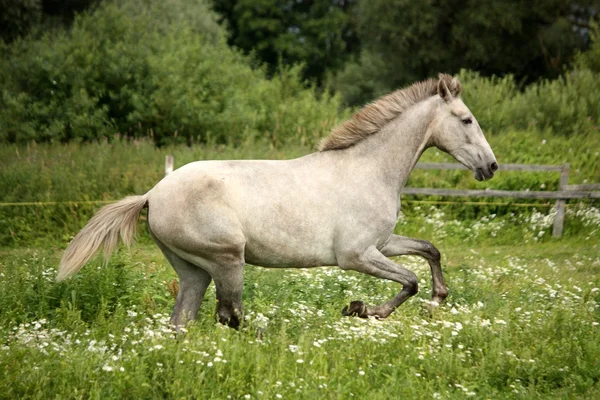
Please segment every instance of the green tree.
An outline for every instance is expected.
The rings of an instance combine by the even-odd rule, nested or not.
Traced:
[[[101,0],[0,0],[0,38],[6,42],[10,42],[31,32],[33,29],[38,28],[38,31],[47,30],[54,26],[68,25],[72,22],[75,15],[99,3]]]
[[[30,36],[0,47],[0,142],[52,141],[87,140],[119,134],[133,137],[151,135],[158,144],[177,142],[189,143],[198,142],[240,143],[250,138],[267,138],[275,145],[290,139],[314,142],[326,133],[337,120],[339,101],[325,94],[317,97],[315,89],[304,84],[297,67],[280,69],[267,80],[265,70],[250,59],[227,45],[224,32],[205,1],[173,0],[113,0],[104,2],[97,9],[77,15],[71,28],[47,32],[39,38]]]
[[[554,78],[563,72],[577,50],[586,46],[587,22],[600,8],[599,0],[425,0],[421,1],[401,0],[360,0],[355,10],[358,36],[361,43],[361,54],[333,79],[333,86],[341,90],[347,102],[354,104],[361,103],[392,89],[443,72],[455,73],[464,68],[476,70],[485,75],[503,75],[511,72],[518,80],[532,81],[542,78]],[[346,90],[350,83],[361,80],[364,89],[359,92]],[[378,66],[376,73],[371,64]]]
[[[11,42],[18,37],[25,35],[33,26],[40,23],[42,16],[42,5],[40,0],[0,0],[0,38],[7,42]]]
[[[354,0],[214,0],[214,9],[222,15],[230,30],[229,43],[242,49],[246,52],[254,52],[260,60],[267,63],[273,72],[281,62],[285,65],[304,64],[304,77],[320,81],[326,70],[334,70],[341,67],[352,52],[356,42],[350,10],[355,2]]]
[[[591,43],[590,47],[587,51],[578,53],[575,60],[575,67],[578,69],[588,69],[595,73],[600,73],[600,26],[597,24],[591,24]]]

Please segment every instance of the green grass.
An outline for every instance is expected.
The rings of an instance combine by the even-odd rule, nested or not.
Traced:
[[[239,332],[217,325],[214,316],[214,286],[209,287],[198,321],[189,325],[185,333],[176,337],[166,322],[174,304],[173,271],[145,233],[130,251],[122,250],[106,265],[96,259],[68,282],[57,284],[53,281],[61,251],[99,205],[64,205],[37,207],[0,207],[0,398],[265,398],[347,399],[430,398],[600,398],[600,256],[600,210],[597,203],[568,204],[564,238],[552,239],[552,211],[540,204],[537,209],[495,205],[473,206],[458,204],[441,208],[405,202],[397,232],[433,241],[441,250],[450,296],[432,315],[422,311],[421,303],[429,300],[431,288],[427,263],[413,256],[398,259],[419,275],[421,292],[384,321],[344,318],[339,311],[352,300],[363,300],[371,304],[381,303],[399,291],[398,285],[334,268],[271,270],[249,266],[245,273],[244,301],[246,321]],[[164,154],[175,154],[176,166],[200,159],[295,158],[313,150],[308,146],[275,148],[266,143],[249,142],[241,146],[179,146],[157,149],[147,141],[116,140],[112,143],[31,145],[27,146],[0,145],[0,202],[109,200],[145,192],[163,176]],[[571,163],[571,183],[600,182],[600,140],[584,135],[567,139],[534,132],[511,132],[489,138],[500,162],[550,164]],[[500,174],[492,181],[477,183],[467,171],[415,171],[409,183],[414,186],[520,189],[556,188],[558,177],[551,174]],[[443,154],[430,149],[422,161],[447,161]]]
[[[156,247],[145,242],[119,253],[105,266],[97,259],[66,283],[52,282],[61,249],[48,247],[37,249],[17,248],[0,250],[0,397],[13,398],[248,398],[372,398],[376,399],[399,398],[599,398],[600,391],[597,361],[600,357],[600,241],[588,232],[570,239],[525,242],[511,229],[494,233],[495,217],[479,221],[478,235],[468,230],[461,239],[453,236],[467,228],[439,214],[429,217],[434,227],[427,227],[423,217],[410,217],[398,227],[404,232],[435,239],[443,255],[443,265],[450,293],[446,303],[429,315],[420,305],[429,299],[431,288],[427,263],[416,257],[398,258],[419,276],[421,291],[384,321],[341,317],[340,310],[350,301],[359,299],[375,305],[398,292],[398,285],[334,268],[273,270],[247,266],[244,292],[245,322],[240,332],[217,325],[214,316],[214,286],[210,286],[198,320],[176,337],[166,323],[174,302],[170,288],[175,275]],[[535,230],[528,218],[516,218],[520,229]],[[584,229],[598,229],[598,221]]]

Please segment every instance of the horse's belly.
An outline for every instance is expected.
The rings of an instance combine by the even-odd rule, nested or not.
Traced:
[[[259,237],[247,237],[245,252],[245,259],[247,263],[267,267],[293,267],[302,268],[329,265],[336,265],[336,259],[331,242],[328,238],[315,236],[309,239],[301,233],[295,232],[283,232],[274,230],[273,232],[265,233]]]

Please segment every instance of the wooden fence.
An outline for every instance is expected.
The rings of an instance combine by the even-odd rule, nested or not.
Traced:
[[[549,172],[560,172],[559,186],[557,191],[533,191],[483,190],[441,189],[405,187],[402,194],[417,195],[471,197],[500,197],[534,199],[556,199],[556,214],[553,227],[553,237],[561,237],[563,232],[566,200],[571,199],[581,199],[585,198],[600,199],[600,184],[568,185],[569,163],[561,166],[551,165],[501,164],[499,170],[506,171]],[[417,163],[416,169],[437,170],[443,169],[458,170],[468,170],[463,164],[451,163]]]

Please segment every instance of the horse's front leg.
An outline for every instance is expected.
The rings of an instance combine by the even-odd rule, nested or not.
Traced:
[[[397,235],[393,235],[388,242],[380,251],[386,256],[417,255],[426,259],[429,263],[432,275],[432,283],[433,287],[432,294],[432,305],[438,305],[448,296],[448,290],[445,283],[441,268],[440,259],[440,253],[436,247],[428,241],[424,240],[415,239]]]
[[[386,318],[399,306],[410,297],[414,295],[418,292],[418,281],[416,275],[411,271],[397,264],[389,259],[373,246],[360,253],[338,254],[338,263],[342,269],[349,269],[364,273],[379,278],[391,280],[402,284],[403,288],[396,296],[381,305],[375,306],[367,306],[361,301],[354,301],[342,311],[343,315],[354,315],[365,318],[371,316],[382,318]]]

